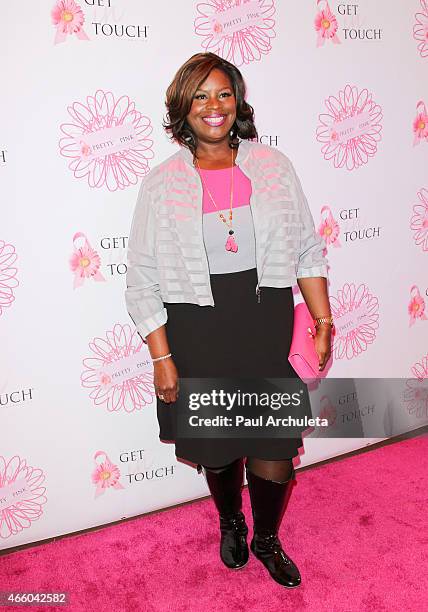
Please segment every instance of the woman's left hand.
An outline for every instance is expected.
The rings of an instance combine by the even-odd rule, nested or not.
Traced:
[[[322,371],[325,367],[330,357],[331,353],[331,341],[332,329],[330,325],[319,325],[316,329],[316,333],[314,339],[315,349],[318,355],[319,359],[319,370]]]

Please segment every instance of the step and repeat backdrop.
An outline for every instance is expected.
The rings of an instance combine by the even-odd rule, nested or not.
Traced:
[[[176,150],[162,130],[165,92],[177,68],[195,52],[212,51],[238,65],[248,83],[248,99],[255,109],[260,141],[286,152],[297,169],[319,233],[323,236],[330,266],[330,300],[336,323],[333,365],[314,402],[313,411],[329,419],[330,437],[311,431],[296,465],[307,465],[419,427],[428,422],[428,266],[428,0],[360,0],[350,3],[309,0],[194,0],[147,2],[136,0],[54,0],[9,2],[2,5],[3,51],[0,133],[0,327],[1,349],[0,410],[0,548],[8,548],[151,511],[209,494],[203,476],[175,457],[174,445],[159,442],[152,370],[142,366],[150,355],[127,314],[124,298],[128,234],[139,186],[146,173]],[[387,378],[400,378],[404,392],[390,388]]]

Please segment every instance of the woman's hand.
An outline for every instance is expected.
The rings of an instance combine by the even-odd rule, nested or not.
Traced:
[[[179,388],[179,384],[178,373],[174,362],[172,358],[168,358],[154,363],[154,386],[156,394],[160,399],[166,403],[174,402],[177,400]]]
[[[331,341],[332,329],[330,325],[321,324],[317,326],[315,335],[314,339],[315,349],[318,355],[319,359],[319,370],[323,371],[330,357],[331,353]]]

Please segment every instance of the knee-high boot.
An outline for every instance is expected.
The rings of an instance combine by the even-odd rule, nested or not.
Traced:
[[[220,546],[220,558],[229,569],[238,569],[243,567],[248,563],[249,553],[247,541],[248,527],[245,521],[245,517],[241,510],[242,506],[243,460],[238,459],[218,473],[203,467],[203,472],[216,507],[219,513],[221,537]]]
[[[274,580],[283,586],[290,588],[298,587],[301,582],[300,572],[295,564],[285,553],[278,537],[278,533],[288,496],[295,473],[294,468],[290,479],[283,483],[273,481],[262,478],[254,474],[246,468],[246,472],[251,502],[254,525],[254,534],[250,546],[253,553],[265,566]]]

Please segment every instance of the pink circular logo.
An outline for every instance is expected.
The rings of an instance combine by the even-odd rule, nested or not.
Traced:
[[[316,131],[316,139],[323,144],[321,151],[326,160],[332,160],[335,168],[345,167],[350,171],[358,168],[367,163],[370,157],[374,156],[377,151],[377,144],[381,139],[381,127],[382,112],[380,106],[372,100],[372,96],[366,88],[360,91],[356,86],[346,85],[344,90],[339,92],[338,96],[330,96],[325,102],[328,113],[320,114],[319,118],[320,124]]]
[[[202,46],[206,52],[212,52],[220,56],[238,66],[259,60],[271,51],[271,41],[276,35],[274,30],[275,22],[273,18],[275,11],[274,0],[216,0],[208,0],[197,3],[197,16],[194,22],[196,35],[203,37]]]
[[[409,413],[417,418],[428,418],[428,379],[424,378],[425,379],[408,379],[406,382],[406,388],[403,394],[403,399],[406,405],[406,407]]]
[[[45,475],[41,469],[28,466],[25,460],[16,455],[9,460],[0,455],[0,538],[6,539],[30,527],[32,523],[40,518],[43,512],[42,506],[48,501],[45,495],[46,488],[41,486],[45,479]]]
[[[60,130],[64,135],[59,142],[61,155],[71,159],[68,166],[77,179],[85,179],[92,188],[106,187],[111,192],[137,184],[139,177],[145,176],[149,170],[148,160],[153,158],[152,141],[149,137],[152,131],[150,119],[139,112],[127,95],[116,99],[113,93],[99,90],[92,96],[88,96],[85,103],[75,102],[67,108],[71,122],[60,125]]]
[[[413,29],[413,33],[415,40],[419,42],[418,46],[418,50],[422,58],[428,57],[428,0],[420,0],[422,12],[415,14],[416,23]]]
[[[413,237],[416,245],[420,246],[424,252],[428,251],[428,189],[423,188],[417,193],[420,203],[413,206],[413,214],[410,221],[410,228],[414,233]]]
[[[419,100],[416,106],[416,115],[413,121],[413,136],[414,134],[413,146],[417,146],[422,142],[428,142],[428,113],[426,105],[423,100]]]
[[[339,238],[340,231],[340,227],[338,223],[334,217],[330,208],[327,204],[321,208],[321,222],[318,228],[318,233],[323,239],[325,243],[326,247],[333,246],[337,248],[341,246]]]
[[[85,19],[82,9],[74,0],[58,0],[51,11],[52,24],[56,27],[56,33],[54,43],[56,44],[64,42],[68,36],[75,34],[78,39],[83,40],[90,40],[83,28],[83,26]]]
[[[323,4],[325,1],[325,5],[316,15],[314,25],[317,35],[317,47],[323,46],[326,41],[330,41],[336,44],[341,44],[337,34],[338,26],[337,20],[329,5],[328,1],[322,0],[318,0],[317,5]]]
[[[365,284],[361,284],[357,287],[352,283],[347,283],[337,292],[336,296],[330,296],[330,302],[335,325],[335,333],[333,337],[333,352],[336,359],[346,358],[351,359],[366,351],[369,344],[373,343],[376,337],[376,330],[379,326],[378,299],[370,293],[368,288]]]
[[[93,354],[83,360],[85,368],[81,376],[82,387],[91,389],[90,396],[96,406],[104,404],[109,412],[124,410],[129,413],[140,409],[153,402],[154,395],[152,362],[146,345],[141,338],[136,329],[132,330],[129,324],[116,324],[112,331],[106,331],[106,338],[96,338],[88,344]]]
[[[0,239],[0,316],[2,315],[4,310],[12,305],[15,299],[14,290],[19,284],[17,277],[16,279],[17,271],[15,265],[17,258],[14,246],[5,242]]]
[[[119,481],[121,474],[119,469],[115,463],[114,465],[104,451],[97,451],[94,456],[95,468],[92,474],[92,481],[96,488],[95,493],[95,498],[96,498],[105,493],[107,489],[113,488],[117,490],[124,489],[123,485]],[[96,460],[101,457],[101,462]]]
[[[428,378],[428,354],[424,356],[420,362],[416,362],[412,367],[411,370],[413,374],[418,380],[422,380],[426,378]]]

